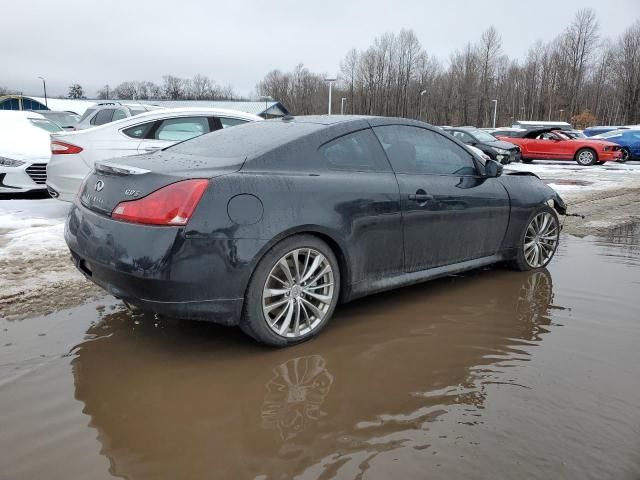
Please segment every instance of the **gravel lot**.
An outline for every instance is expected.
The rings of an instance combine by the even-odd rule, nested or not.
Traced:
[[[64,221],[69,205],[53,199],[33,200],[0,200],[0,283],[3,287],[0,293],[0,318],[17,319],[38,314],[45,314],[64,308],[80,304],[90,298],[102,296],[103,292],[78,273],[71,262],[63,237]],[[584,215],[585,219],[574,217],[566,217],[564,233],[581,236],[603,233],[612,228],[640,220],[640,161],[623,164],[606,164],[600,167],[581,167],[572,162],[559,162],[541,161],[530,164],[511,164],[508,169],[533,171],[561,194],[569,206],[569,212]]]

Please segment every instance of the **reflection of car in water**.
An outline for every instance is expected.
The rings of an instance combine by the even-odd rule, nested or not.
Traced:
[[[268,478],[290,478],[324,461],[336,465],[357,460],[359,454],[373,457],[400,448],[413,448],[409,440],[399,443],[394,439],[410,437],[404,430],[419,429],[430,435],[428,424],[460,405],[480,416],[486,401],[486,384],[509,377],[507,364],[514,365],[541,341],[551,321],[553,291],[550,273],[544,270],[522,274],[508,271],[483,272],[482,283],[472,277],[448,279],[352,304],[337,316],[336,327],[314,343],[301,345],[294,350],[265,350],[244,341],[235,331],[196,322],[154,325],[155,319],[143,317],[136,326],[125,313],[110,314],[88,330],[88,340],[78,346],[74,360],[75,394],[102,444],[101,452],[109,459],[112,475],[133,480],[152,478],[254,478],[261,474]]]
[[[278,431],[283,440],[288,440],[303,430],[308,422],[318,420],[327,413],[322,411],[321,406],[330,389],[334,377],[326,369],[326,362],[319,354],[291,359],[273,369],[274,376],[266,385],[267,393],[263,404],[262,413],[263,426]]]

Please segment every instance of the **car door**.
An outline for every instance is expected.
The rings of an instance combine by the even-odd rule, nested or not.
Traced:
[[[509,200],[506,190],[496,178],[488,178],[483,175],[471,154],[453,140],[435,131],[415,126],[401,125],[374,126],[375,132],[384,148],[395,172],[400,187],[403,222],[405,261],[405,271],[409,272],[427,269],[493,255],[499,251],[507,227],[509,215]]]
[[[146,134],[140,143],[138,149],[140,153],[147,153],[156,151],[170,146],[178,142],[184,141],[210,132],[216,128],[211,128],[211,118],[204,116],[175,117],[163,119],[157,122]]]

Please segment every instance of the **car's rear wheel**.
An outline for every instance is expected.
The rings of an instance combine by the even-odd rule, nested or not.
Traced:
[[[318,238],[311,235],[297,235],[284,240],[271,249],[262,259],[254,272],[247,291],[243,315],[240,326],[243,331],[261,343],[273,346],[286,346],[304,341],[318,334],[324,327],[332,315],[338,300],[340,288],[340,271],[335,255],[327,244]]]
[[[558,215],[552,208],[545,206],[532,214],[520,238],[517,255],[513,262],[513,266],[519,270],[534,270],[544,268],[552,259],[556,251],[559,242],[560,226]]]
[[[578,164],[582,166],[590,166],[598,162],[598,158],[596,152],[589,148],[582,148],[576,152],[575,159]]]
[[[622,157],[617,161],[621,162],[625,162],[629,160],[630,160],[630,152],[628,148],[624,147],[621,150]]]
[[[533,160],[531,159],[526,159],[522,158],[521,160],[522,162],[527,164],[532,163]]]

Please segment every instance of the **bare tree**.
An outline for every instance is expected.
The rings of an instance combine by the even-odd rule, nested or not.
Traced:
[[[76,83],[71,85],[68,90],[67,98],[74,99],[81,99],[85,98],[83,89],[81,85]]]

